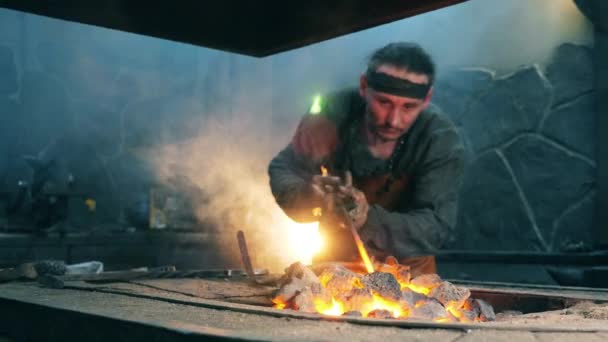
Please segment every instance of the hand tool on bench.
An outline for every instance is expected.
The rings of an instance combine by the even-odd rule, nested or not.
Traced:
[[[94,283],[126,282],[131,280],[150,279],[177,278],[234,278],[243,277],[247,275],[245,271],[237,269],[217,269],[187,270],[179,271],[173,266],[165,266],[163,267],[151,268],[147,270],[110,271],[97,274],[72,275],[56,276],[50,275],[38,277],[38,282],[45,286],[53,288],[63,288],[66,281],[84,281]],[[263,275],[268,274],[268,270],[254,270],[254,275]]]

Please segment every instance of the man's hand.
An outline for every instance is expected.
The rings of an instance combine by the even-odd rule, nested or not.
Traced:
[[[345,185],[338,187],[339,195],[345,203],[351,204],[347,208],[349,216],[357,230],[361,228],[366,223],[369,207],[365,194],[361,191],[352,185],[352,174],[347,170],[345,180]]]
[[[366,221],[369,208],[369,206],[364,193],[356,188],[352,184],[352,177],[351,173],[347,171],[344,181],[338,177],[334,176],[327,176],[317,175],[313,176],[312,187],[316,194],[323,199],[325,210],[329,212],[333,213],[336,205],[344,206],[348,213],[349,217],[356,229],[361,228]]]

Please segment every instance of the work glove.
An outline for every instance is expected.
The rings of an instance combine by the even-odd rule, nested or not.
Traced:
[[[305,157],[311,160],[315,163],[320,164],[324,161],[328,160],[330,156],[335,150],[338,144],[338,133],[336,125],[324,116],[320,115],[306,114],[300,122],[292,140],[292,145],[296,155]]]

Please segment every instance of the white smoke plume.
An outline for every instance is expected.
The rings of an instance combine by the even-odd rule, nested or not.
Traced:
[[[196,215],[200,221],[212,223],[219,231],[214,236],[217,244],[216,248],[229,261],[238,262],[238,246],[236,242],[236,231],[240,229],[244,230],[254,262],[254,266],[278,271],[293,261],[310,262],[312,244],[317,243],[315,239],[316,224],[298,225],[289,220],[276,203],[270,191],[267,169],[268,163],[277,151],[277,147],[285,143],[291,130],[275,133],[271,132],[270,118],[241,113],[231,116],[200,116],[202,121],[200,132],[195,138],[152,151],[149,156],[156,168],[160,179],[167,182],[177,175],[187,178],[188,182],[206,194],[206,200],[195,205]]]

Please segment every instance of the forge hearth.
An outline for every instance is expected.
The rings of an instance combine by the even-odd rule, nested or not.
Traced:
[[[106,283],[67,281],[63,289],[46,288],[34,283],[12,283],[0,284],[0,315],[6,319],[0,330],[9,336],[26,332],[34,334],[71,337],[85,332],[107,340],[118,339],[117,332],[136,340],[142,339],[143,330],[152,339],[173,330],[176,336],[188,332],[189,336],[221,333],[225,337],[233,337],[282,340],[293,339],[303,340],[376,339],[403,340],[414,334],[429,341],[442,340],[453,340],[471,331],[487,340],[515,340],[524,334],[554,338],[558,335],[565,340],[608,336],[608,290],[505,284],[460,283],[452,281],[453,285],[469,289],[471,298],[480,299],[492,306],[496,312],[496,321],[480,323],[461,323],[387,318],[391,310],[375,310],[365,317],[352,313],[341,316],[330,316],[287,309],[276,310],[270,299],[278,288],[274,286],[263,286],[244,276],[216,278],[164,279],[144,279]]]
[[[495,314],[491,305],[482,299],[472,298],[470,290],[441,279],[437,274],[425,274],[412,279],[408,266],[398,264],[394,258],[389,258],[386,263],[374,266],[371,272],[361,273],[337,263],[330,263],[308,267],[298,262],[285,269],[285,273],[277,283],[278,288],[272,299],[276,309],[289,309],[310,313],[318,313],[323,315],[391,319],[418,320],[440,322],[459,322],[466,323],[491,321],[495,320]]]

